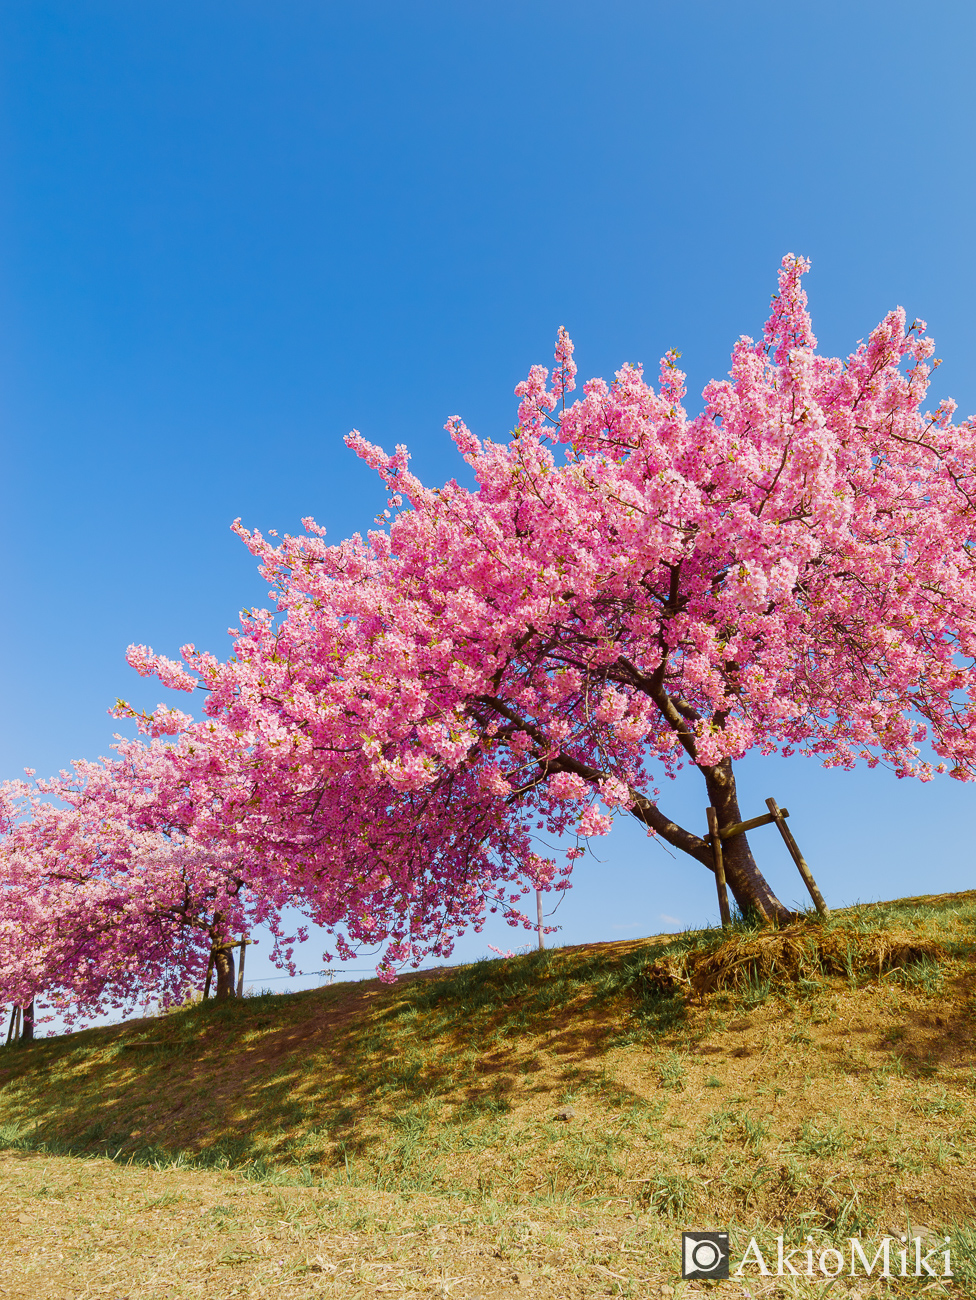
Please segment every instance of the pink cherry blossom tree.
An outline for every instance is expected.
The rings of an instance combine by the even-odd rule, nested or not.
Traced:
[[[155,1002],[170,1003],[200,985],[213,953],[218,998],[233,995],[233,956],[223,945],[261,921],[270,921],[273,932],[288,898],[286,884],[260,893],[249,888],[244,864],[228,844],[205,846],[185,833],[185,787],[164,747],[122,742],[117,760],[75,763],[73,772],[43,783],[7,782],[2,791],[4,823],[0,849],[0,998],[26,1008],[41,994],[49,1012],[60,1013],[68,1024],[115,1010],[126,1011]],[[286,965],[290,956],[277,942],[274,952]]]
[[[885,763],[900,776],[973,778],[976,591],[973,557],[974,424],[953,422],[953,402],[924,410],[933,347],[922,323],[894,310],[846,360],[818,355],[801,282],[807,263],[786,257],[764,336],[735,344],[729,378],[706,385],[701,412],[689,416],[676,353],[665,357],[655,389],[636,365],[585,383],[581,400],[565,404],[576,383],[572,343],[560,330],[553,375],[537,365],[519,387],[518,427],[506,442],[480,442],[457,417],[447,425],[477,484],[428,489],[411,473],[405,448],[388,455],[353,432],[348,444],[377,470],[390,489],[391,525],[332,547],[310,519],[304,536],[275,542],[237,527],[272,583],[277,610],[247,613],[228,663],[185,646],[179,664],[134,647],[130,661],[172,687],[208,690],[204,722],[184,725],[174,761],[202,787],[192,834],[210,844],[246,841],[252,869],[285,876],[343,944],[387,942],[386,969],[423,951],[449,952],[452,933],[499,906],[518,924],[525,890],[563,886],[581,840],[607,832],[616,813],[625,813],[711,871],[708,842],[667,815],[659,788],[685,764],[697,770],[722,828],[741,820],[733,763],[751,749],[817,755],[828,767]],[[744,835],[726,842],[725,873],[738,904],[770,920],[791,916],[758,869]],[[576,836],[564,866],[535,837]],[[142,719],[144,728],[176,729],[164,711]],[[214,793],[215,773],[222,768],[236,794]]]

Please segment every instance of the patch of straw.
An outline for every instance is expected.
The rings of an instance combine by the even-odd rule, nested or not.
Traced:
[[[778,929],[771,928],[756,934],[732,933],[713,948],[658,959],[643,970],[643,978],[661,992],[689,991],[696,996],[724,989],[736,990],[759,981],[797,982],[824,976],[878,975],[928,959],[943,960],[947,953],[941,944],[903,930],[864,933],[843,929],[826,930],[800,922]]]

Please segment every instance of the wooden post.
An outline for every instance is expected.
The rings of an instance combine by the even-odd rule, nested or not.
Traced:
[[[17,1007],[13,1006],[11,1013],[11,1016],[6,1039],[6,1043],[8,1046],[12,1042],[16,1023],[17,1013]]]
[[[213,947],[210,953],[203,994],[203,1000],[209,999],[210,988],[215,956]]]
[[[770,797],[765,801],[806,886],[820,916],[829,916],[830,912],[806,862],[774,798]]]
[[[719,831],[717,815],[715,807],[708,807],[707,812],[710,844],[712,848],[715,871],[716,883],[721,919],[723,928],[728,928],[731,924],[731,918],[727,893],[721,835]]]
[[[15,1031],[15,1041],[19,1040],[21,1036],[22,1018],[22,1008],[18,1006],[16,1009],[16,1015],[17,1021]]]
[[[541,951],[544,948],[543,935],[543,915],[542,892],[536,889],[537,911],[538,946]]]
[[[243,994],[244,976],[245,954],[247,942],[242,934],[240,941],[240,953],[239,968],[237,986],[237,997],[242,998]]]

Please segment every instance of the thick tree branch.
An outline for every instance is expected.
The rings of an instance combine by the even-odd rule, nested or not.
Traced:
[[[609,774],[579,760],[562,750],[552,755],[552,744],[540,729],[528,720],[523,719],[506,703],[493,697],[481,695],[475,698],[478,702],[506,719],[530,736],[545,756],[540,755],[540,762],[548,773],[567,771],[580,776],[594,787]],[[654,802],[628,785],[628,791],[633,802],[632,815],[670,844],[693,857],[711,870],[714,870],[711,849],[705,841],[667,818]]]

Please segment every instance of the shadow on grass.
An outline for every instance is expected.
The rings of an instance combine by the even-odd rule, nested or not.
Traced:
[[[374,1177],[377,1186],[408,1174],[417,1186],[435,1176],[439,1158],[488,1148],[504,1115],[527,1093],[601,1089],[620,1108],[647,1103],[601,1073],[600,1062],[608,1049],[633,1042],[674,1046],[688,1033],[686,992],[662,987],[655,972],[664,964],[715,950],[728,936],[712,929],[646,941],[555,949],[406,977],[390,988],[373,981],[292,994],[196,1004],[164,1017],[101,1028],[0,1050],[0,1135],[7,1146],[69,1154],[109,1155],[117,1160],[260,1171],[263,1178],[275,1170],[332,1172],[349,1178]],[[937,928],[948,907],[976,919],[976,895],[946,900],[919,899],[852,910],[825,923],[810,920],[811,934],[826,926],[865,931],[888,925]],[[737,991],[737,1003],[760,1002],[774,990],[768,980]],[[920,969],[903,976],[929,982],[942,978],[938,969]],[[756,932],[742,921],[732,931],[739,942]]]
[[[494,1122],[544,1069],[550,1050],[561,1059],[593,1058],[623,1036],[664,1031],[679,1023],[684,1013],[680,1000],[648,989],[640,979],[643,966],[672,943],[637,945],[622,955],[610,946],[551,950],[508,961],[483,961],[442,973],[409,977],[389,989],[372,982],[295,994],[196,1004],[164,1017],[93,1029],[0,1051],[0,1121],[7,1121],[6,1142],[54,1152],[109,1155],[120,1160],[192,1162],[206,1167],[341,1166],[395,1146],[402,1156],[415,1136],[420,1111],[468,1128]]]

